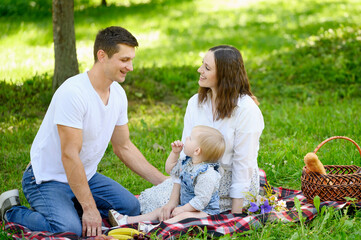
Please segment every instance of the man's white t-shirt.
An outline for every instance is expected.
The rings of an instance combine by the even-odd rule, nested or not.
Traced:
[[[35,138],[30,151],[31,162],[36,180],[37,185],[45,181],[57,181],[65,183],[68,182],[61,158],[61,151],[60,140],[57,128],[57,124],[80,129],[82,129],[83,140],[81,150],[79,156],[84,166],[85,171],[88,181],[96,173],[98,164],[102,158],[109,143],[116,125],[125,125],[128,121],[127,110],[128,104],[125,91],[117,82],[113,82],[110,87],[109,103],[105,105],[93,87],[89,79],[87,71],[70,78],[63,83],[57,90],[54,95],[38,132]]]

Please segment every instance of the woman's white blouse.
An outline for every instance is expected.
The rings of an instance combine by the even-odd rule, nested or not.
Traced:
[[[226,143],[225,153],[219,162],[223,169],[232,172],[232,180],[229,197],[234,198],[245,198],[245,193],[249,191],[253,173],[258,171],[258,166],[257,159],[259,147],[259,140],[264,127],[264,121],[261,111],[250,96],[244,95],[239,98],[237,106],[234,110],[231,117],[219,120],[213,120],[212,107],[210,98],[205,102],[199,105],[198,102],[198,94],[196,94],[189,100],[184,119],[184,127],[181,141],[185,142],[185,138],[190,135],[193,127],[199,125],[206,125],[218,129],[224,136]],[[181,157],[185,154],[182,152]]]

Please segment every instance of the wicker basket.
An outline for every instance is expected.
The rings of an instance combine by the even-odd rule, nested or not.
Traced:
[[[308,203],[313,203],[313,199],[315,196],[319,196],[321,201],[346,201],[345,197],[355,198],[359,201],[361,201],[361,168],[357,166],[353,165],[325,165],[326,175],[321,174],[313,172],[306,173],[306,166],[304,166],[301,178],[302,186],[301,188],[304,195],[307,199]],[[361,156],[361,150],[357,143],[353,140],[347,137],[341,136],[335,136],[327,139],[318,145],[314,151],[315,154],[325,143],[334,139],[345,139],[352,142],[357,148]]]

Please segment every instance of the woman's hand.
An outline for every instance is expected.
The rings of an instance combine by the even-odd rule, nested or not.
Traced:
[[[232,208],[231,212],[234,213],[242,213],[243,203],[244,199],[242,198],[233,198],[232,201]]]

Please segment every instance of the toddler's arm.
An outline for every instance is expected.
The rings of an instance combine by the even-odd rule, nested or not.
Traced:
[[[176,164],[180,155],[180,151],[181,152],[183,148],[183,144],[181,141],[177,140],[178,141],[175,141],[171,144],[172,148],[172,150],[168,157],[165,165],[165,169],[168,174],[170,174],[171,171]]]
[[[159,221],[163,221],[167,220],[172,217],[171,216],[172,211],[179,205],[180,188],[180,184],[175,183],[174,182],[172,191],[169,202],[164,206],[162,207],[161,212],[159,217]]]
[[[184,205],[179,207],[174,208],[174,210],[172,212],[172,217],[176,216],[184,212],[193,212],[200,211],[196,209],[189,203],[188,203]]]

